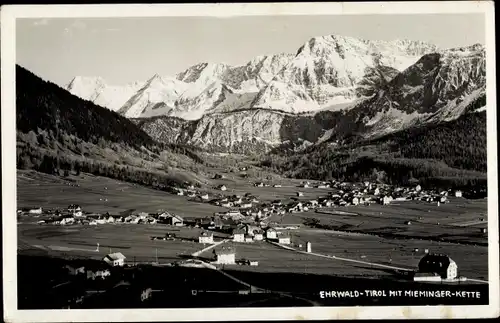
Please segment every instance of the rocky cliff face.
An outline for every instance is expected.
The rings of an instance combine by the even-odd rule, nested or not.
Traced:
[[[466,112],[471,103],[485,95],[485,51],[482,45],[446,50],[441,50],[427,43],[415,41],[370,41],[333,35],[313,38],[300,47],[295,54],[281,54],[258,57],[240,66],[231,66],[224,64],[201,63],[189,68],[172,78],[155,76],[146,82],[137,82],[122,89],[113,91],[102,79],[83,79],[71,82],[68,88],[71,92],[94,102],[100,99],[108,107],[128,117],[145,118],[140,123],[142,128],[154,137],[163,141],[191,144],[221,151],[267,149],[286,143],[311,144],[339,139],[353,135],[365,137],[377,136],[423,123],[453,120]],[[123,93],[125,97],[135,91],[130,97],[111,100],[114,96],[106,93]]]

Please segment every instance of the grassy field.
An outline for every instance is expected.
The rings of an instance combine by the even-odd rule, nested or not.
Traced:
[[[292,232],[292,241],[296,246],[311,241],[314,252],[346,258],[416,269],[424,249],[447,254],[457,262],[460,274],[470,278],[487,279],[487,236],[479,231],[487,222],[487,201],[450,198],[450,203],[439,205],[415,201],[395,202],[388,206],[377,205],[322,209],[331,213],[319,213],[312,211],[273,217],[269,220],[284,224],[303,224],[306,218],[315,218],[323,224],[368,234],[356,234],[303,227]],[[204,203],[190,202],[187,197],[173,195],[131,184],[85,174],[71,182],[55,176],[19,171],[17,184],[18,207],[29,207],[64,208],[73,203],[80,204],[85,211],[117,213],[134,208],[137,212],[154,212],[161,209],[176,213],[186,218],[209,216],[224,209]],[[152,241],[150,237],[172,232],[187,239],[196,238],[199,233],[198,229],[176,228],[160,225],[100,225],[96,227],[61,227],[32,225],[39,219],[31,218],[19,220],[18,231],[19,249],[28,249],[35,245],[45,246],[52,253],[68,256],[81,256],[98,259],[110,251],[122,251],[130,261],[154,261],[157,249],[160,262],[168,262],[179,259],[203,248],[199,243],[186,241]],[[289,272],[362,277],[394,275],[391,271],[377,269],[370,266],[300,254],[262,242],[236,245],[237,257],[260,261],[258,267],[236,266],[237,270],[267,272]],[[210,185],[225,184],[229,190],[223,194],[237,194],[252,193],[261,200],[288,199],[300,191],[305,192],[304,200],[326,195],[329,189],[297,188],[300,181],[284,179],[279,182],[283,188],[255,187],[247,180],[234,173],[225,173],[226,179],[212,180]],[[93,251],[100,242],[100,252]],[[211,257],[211,251],[200,256]],[[456,243],[443,242],[438,239],[445,239]],[[67,183],[78,183],[72,186]]]
[[[74,176],[68,177],[74,182],[59,177],[33,172],[18,171],[17,184],[18,208],[28,207],[59,208],[65,208],[70,204],[79,204],[84,211],[116,214],[133,208],[138,212],[156,212],[160,210],[167,210],[184,217],[190,218],[211,216],[214,212],[218,212],[225,209],[203,203],[187,203],[187,197],[179,196],[129,183],[119,181],[103,177],[99,177],[86,174],[78,177]],[[70,182],[81,186],[69,186]]]
[[[128,262],[153,262],[156,258],[156,251],[160,263],[169,262],[181,259],[196,251],[201,250],[204,246],[196,241],[201,230],[194,228],[177,228],[161,225],[144,225],[110,224],[95,226],[61,226],[25,224],[19,224],[18,231],[19,249],[26,250],[33,246],[41,248],[51,254],[72,257],[83,257],[91,259],[101,259],[110,252],[122,252],[127,258]],[[181,238],[174,241],[151,240],[151,236],[163,236],[167,233],[172,233]],[[100,245],[99,252],[96,251],[97,243]]]

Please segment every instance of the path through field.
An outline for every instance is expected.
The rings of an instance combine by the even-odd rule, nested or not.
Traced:
[[[291,247],[274,242],[268,241],[272,244],[280,247],[284,249],[290,250],[299,253],[310,255],[326,258],[334,259],[338,260],[358,263],[381,267],[386,268],[397,270],[406,271],[413,271],[412,269],[393,266],[378,264],[379,263],[368,262],[351,259],[334,256],[325,255],[316,253],[309,253],[305,251],[298,250]]]
[[[226,239],[211,245],[203,249],[193,253],[192,256],[196,257],[203,253],[204,252],[213,248],[214,248],[219,245],[228,241],[230,241]]]
[[[274,242],[268,241],[272,244],[287,250],[293,251],[298,253],[316,256],[331,259],[344,261],[364,264],[368,265],[396,270],[410,272],[414,271],[412,269],[399,267],[380,264],[372,262],[361,261],[357,260],[321,254],[315,253],[309,253],[305,251],[295,249],[291,247]],[[488,281],[477,279],[467,278],[468,282],[469,281],[484,283],[488,283]]]

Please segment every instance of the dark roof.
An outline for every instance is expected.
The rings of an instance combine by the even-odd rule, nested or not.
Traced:
[[[235,253],[235,249],[231,246],[225,246],[214,249],[214,253],[217,255],[228,254],[233,254]]]
[[[233,230],[233,234],[245,234],[246,232],[245,228],[237,228]]]
[[[420,260],[419,264],[419,268],[420,270],[424,270],[428,268],[441,268],[446,269],[453,260],[448,256],[443,254],[427,254]]]

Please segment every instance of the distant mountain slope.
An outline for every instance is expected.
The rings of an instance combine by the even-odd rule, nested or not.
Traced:
[[[128,119],[108,109],[96,105],[89,101],[82,100],[54,84],[44,81],[29,71],[16,65],[16,112],[17,116],[16,123],[18,131],[27,132],[38,128],[50,131],[72,134],[85,141],[98,143],[99,138],[113,142],[126,144],[136,148],[154,144],[152,138]]]
[[[277,149],[274,154],[267,154],[261,164],[285,175],[301,178],[327,179],[332,178],[344,178],[350,180],[377,180],[400,184],[407,184],[411,182],[418,182],[433,185],[466,185],[485,184],[487,167],[486,126],[486,111],[466,114],[452,121],[420,126],[397,132],[372,140],[351,143],[346,145],[333,145],[326,143],[309,147],[300,153],[290,151],[285,153]]]
[[[85,172],[163,189],[195,177],[193,173],[205,162],[190,148],[159,143],[154,140],[130,120],[110,110],[81,99],[54,84],[45,81],[20,66],[16,66],[16,114],[17,136],[17,167],[23,169],[34,169],[42,172],[66,176],[70,172]]]
[[[302,147],[328,142],[374,138],[423,124],[454,120],[469,111],[467,107],[485,95],[486,82],[485,47],[479,44],[461,48],[443,49],[421,41],[376,41],[336,35],[309,38],[294,54],[282,54],[259,56],[237,67],[221,63],[199,63],[179,73],[173,78],[155,76],[145,82],[137,82],[116,93],[127,93],[131,87],[142,85],[131,97],[120,99],[123,104],[117,111],[128,118],[145,118],[140,127],[157,140],[170,143],[196,145],[204,149],[214,149],[218,151],[251,153],[283,146]],[[101,78],[80,80],[81,86],[70,89],[74,94],[96,102],[110,88]],[[186,121],[183,127],[176,127],[178,134],[171,135],[170,123],[164,117],[180,118]]]

